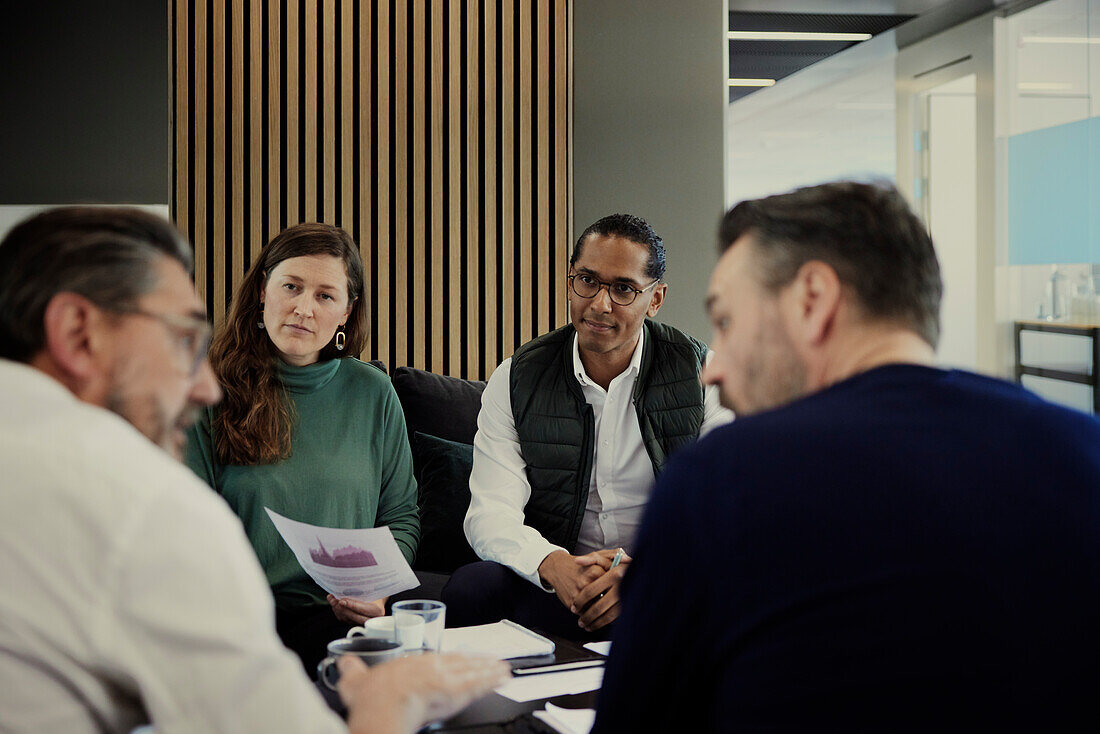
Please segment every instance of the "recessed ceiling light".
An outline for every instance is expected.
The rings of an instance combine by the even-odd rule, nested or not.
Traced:
[[[821,131],[811,130],[768,130],[761,132],[761,137],[766,139],[785,140],[804,140],[820,138],[822,134]]]
[[[812,32],[766,31],[728,31],[728,39],[733,40],[766,41],[864,41],[869,39],[873,36],[868,33],[846,33]]]
[[[1020,39],[1021,43],[1044,44],[1100,44],[1100,37],[1070,36],[1022,36]]]
[[[1071,84],[1067,82],[1021,82],[1017,84],[1017,88],[1022,91],[1064,91],[1072,88]]]
[[[728,85],[731,87],[769,87],[774,85],[776,80],[772,79],[756,78],[728,78]]]
[[[896,107],[893,103],[885,102],[863,102],[854,101],[850,102],[838,102],[834,105],[836,109],[841,110],[875,111],[880,110],[892,110]]]

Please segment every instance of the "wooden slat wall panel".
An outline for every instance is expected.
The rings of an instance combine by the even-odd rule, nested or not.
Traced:
[[[372,334],[363,358],[383,359],[391,368],[405,364],[463,377],[483,379],[523,342],[566,321],[565,275],[570,244],[570,0],[172,0],[174,219],[196,245],[196,283],[217,325],[223,321],[233,292],[262,244],[287,226],[303,221],[326,221],[346,228],[358,241],[368,273]]]

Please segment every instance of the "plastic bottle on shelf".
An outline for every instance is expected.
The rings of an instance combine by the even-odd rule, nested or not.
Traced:
[[[1098,315],[1096,308],[1096,292],[1093,277],[1087,271],[1082,271],[1078,276],[1073,286],[1073,291],[1069,311],[1069,318],[1073,323],[1087,324],[1096,323]]]
[[[1069,302],[1069,284],[1067,278],[1058,265],[1053,265],[1051,276],[1047,285],[1047,296],[1048,310],[1046,318],[1049,321],[1066,321]]]

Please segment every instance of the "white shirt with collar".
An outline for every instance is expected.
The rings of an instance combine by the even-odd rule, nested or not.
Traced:
[[[533,528],[524,524],[524,509],[531,494],[511,407],[510,384],[510,357],[494,371],[483,394],[474,444],[473,467],[470,480],[471,504],[464,520],[465,535],[480,558],[501,563],[536,585],[543,587],[537,568],[549,553],[564,549],[547,540]],[[594,459],[587,501],[576,548],[578,555],[601,549],[622,547],[631,554],[646,504],[652,491],[654,479],[652,463],[644,445],[632,397],[641,362],[645,333],[643,329],[627,368],[611,381],[606,391],[588,376],[581,360],[576,334],[573,338],[573,371],[586,401],[592,406],[595,425]],[[733,419],[733,414],[720,406],[716,387],[705,389],[703,434]]]
[[[151,721],[158,733],[283,731],[346,734],[346,726],[324,703],[294,655],[282,646],[275,632],[273,602],[266,580],[236,516],[218,495],[117,415],[81,401],[48,375],[28,366],[0,359],[0,466],[4,466],[0,513],[0,732],[124,732]]]

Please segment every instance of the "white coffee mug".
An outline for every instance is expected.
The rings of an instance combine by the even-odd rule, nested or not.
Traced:
[[[423,646],[424,638],[424,619],[406,616],[397,619],[398,631],[395,638],[394,631],[395,618],[391,616],[384,616],[368,619],[364,625],[351,628],[346,635],[348,638],[361,637],[391,640],[396,639],[404,649],[413,650],[419,649]]]
[[[382,616],[369,619],[361,626],[354,627],[349,630],[346,636],[349,638],[360,636],[377,639],[394,639],[393,626],[393,616]]]

